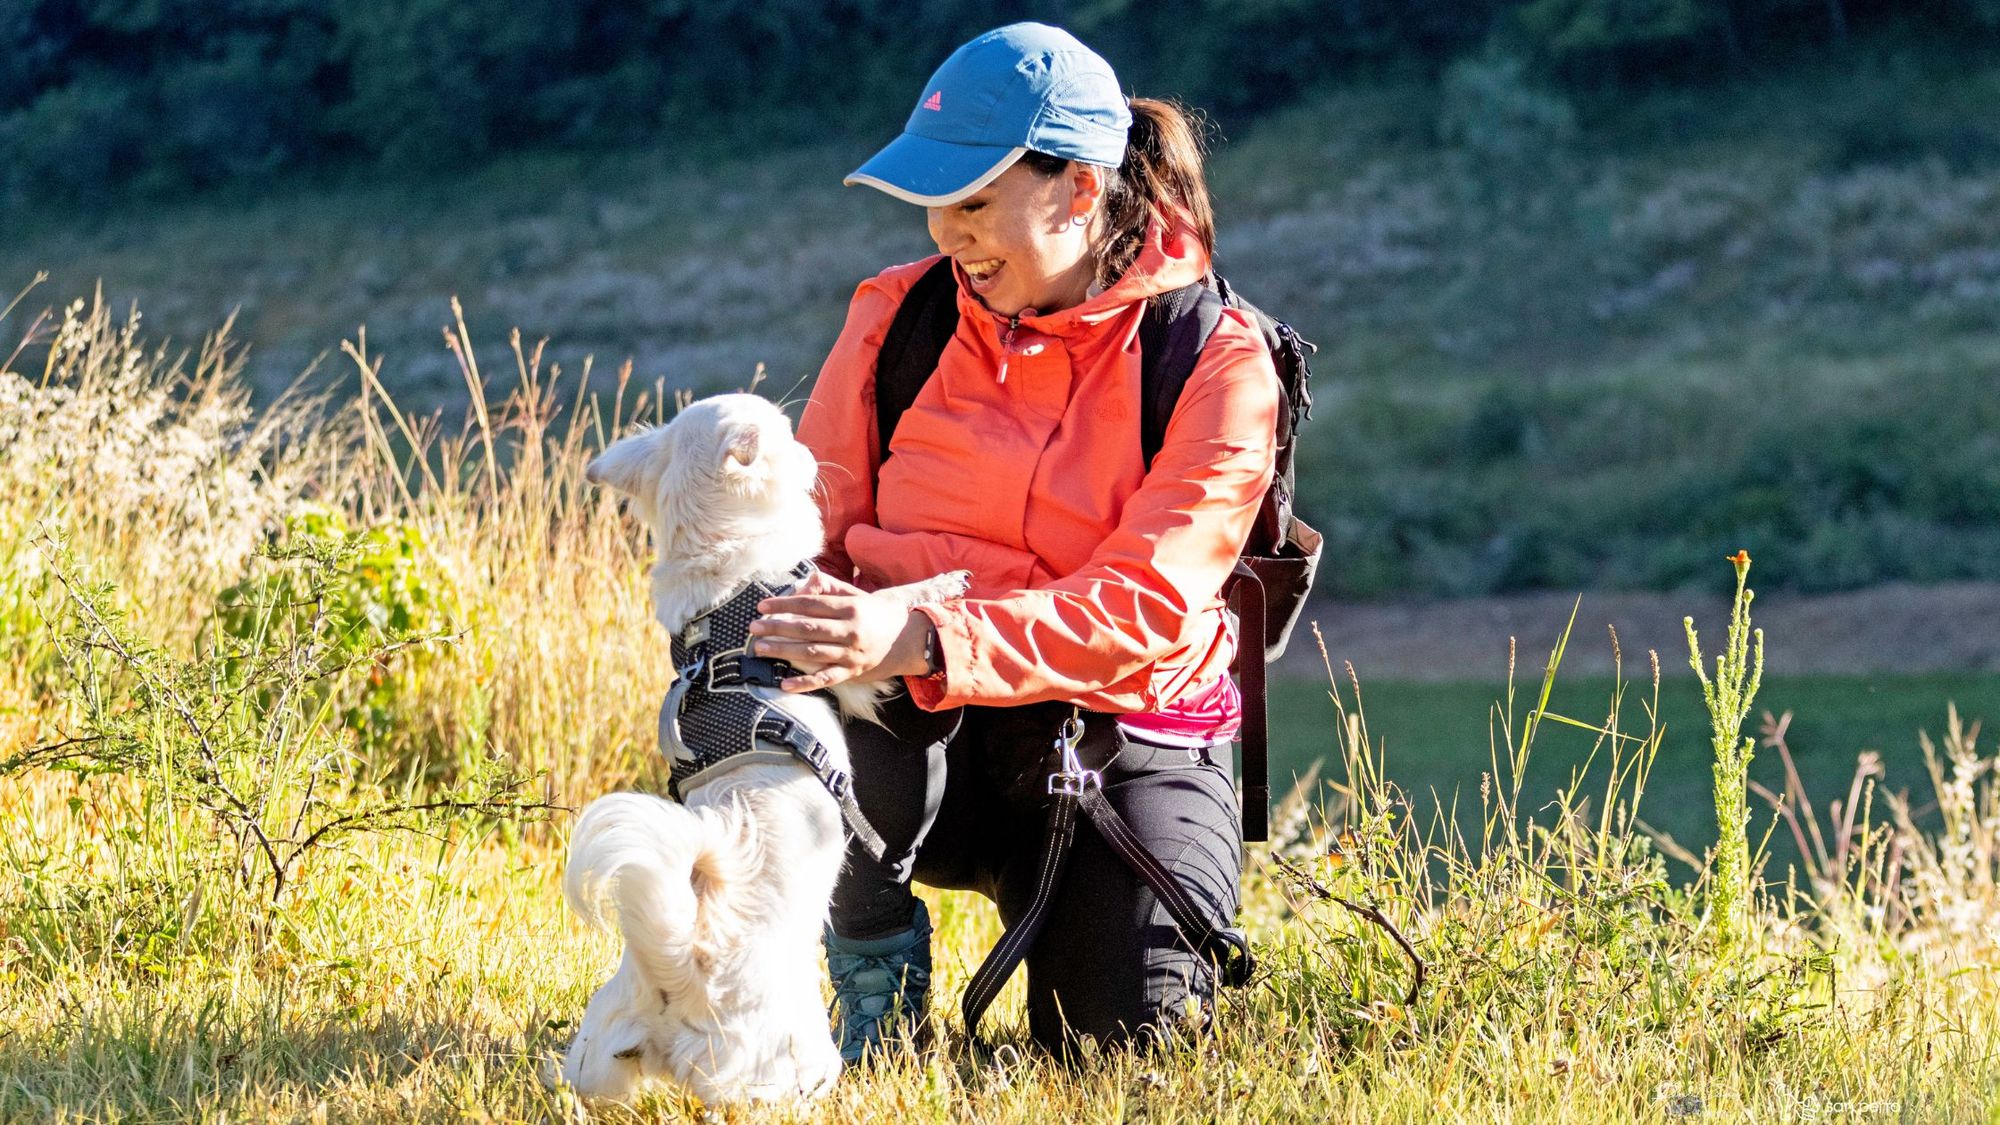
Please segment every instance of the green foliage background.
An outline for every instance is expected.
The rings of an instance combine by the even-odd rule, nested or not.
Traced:
[[[87,196],[165,192],[357,162],[420,169],[463,163],[525,145],[624,142],[742,131],[747,119],[800,132],[874,128],[906,111],[913,60],[936,60],[976,31],[1022,17],[1062,22],[1102,50],[1137,91],[1169,91],[1224,114],[1256,113],[1329,81],[1393,69],[1435,70],[1487,43],[1500,44],[1557,80],[1577,86],[1693,77],[1746,68],[1844,39],[1851,28],[1903,23],[1946,35],[1985,34],[2000,26],[2000,2],[1989,0],[1434,0],[1419,5],[1385,0],[927,0],[404,0],[10,0],[0,15],[0,200],[53,189]]]

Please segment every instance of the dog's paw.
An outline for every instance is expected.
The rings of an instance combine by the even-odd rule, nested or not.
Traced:
[[[971,572],[965,568],[939,575],[935,580],[940,584],[941,592],[940,601],[962,597],[969,591]]]
[[[804,1048],[799,1075],[799,1096],[804,1100],[816,1100],[831,1092],[844,1070],[844,1064],[836,1048],[829,1038],[823,1037],[818,1041]]]
[[[732,1099],[761,1103],[806,1103],[822,1098],[834,1088],[844,1069],[842,1060],[831,1037],[823,1027],[814,1026],[785,1037],[782,1052],[770,1057],[755,1076],[745,1076],[740,1086],[732,1091]]]
[[[964,596],[969,589],[970,571],[961,569],[940,574],[928,579],[902,587],[908,604],[914,606],[939,603]]]

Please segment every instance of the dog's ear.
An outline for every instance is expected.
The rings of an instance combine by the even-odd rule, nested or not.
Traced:
[[[736,429],[724,444],[724,468],[746,467],[755,463],[760,451],[760,430],[754,426],[744,426]]]
[[[586,467],[586,480],[610,487],[627,495],[640,495],[658,478],[667,454],[662,428],[654,428],[615,441]]]

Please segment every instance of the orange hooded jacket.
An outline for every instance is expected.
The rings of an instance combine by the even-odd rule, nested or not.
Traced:
[[[884,337],[905,294],[936,258],[891,268],[861,284],[801,419],[799,436],[821,462],[822,508],[828,536],[823,568],[872,589],[963,568],[972,573],[964,600],[923,609],[937,627],[943,674],[905,680],[914,700],[925,709],[1067,700],[1093,710],[1125,713],[1158,710],[1227,671],[1235,643],[1219,596],[1272,477],[1279,392],[1272,362],[1257,330],[1234,309],[1224,313],[1179,400],[1149,473],[1141,451],[1139,327],[1146,297],[1197,281],[1209,263],[1191,228],[1153,226],[1132,268],[1111,288],[1074,307],[1044,316],[1022,316],[1009,342],[1007,321],[986,309],[959,278],[959,325],[934,374],[895,428],[890,458],[879,463],[873,372]]]

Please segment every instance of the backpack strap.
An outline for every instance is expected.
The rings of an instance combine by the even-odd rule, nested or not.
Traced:
[[[1203,349],[1219,322],[1226,304],[1224,296],[1201,282],[1161,295],[1149,304],[1140,328],[1142,356],[1142,448],[1148,470],[1162,446],[1168,423]],[[1241,734],[1242,826],[1245,840],[1258,841],[1268,838],[1268,720],[1265,675],[1265,589],[1257,574],[1240,559],[1223,590],[1238,623],[1238,649],[1235,663],[1243,709]],[[1272,498],[1267,494],[1260,503],[1258,524],[1271,522]]]
[[[1164,441],[1165,431],[1183,390],[1193,372],[1202,351],[1219,322],[1225,305],[1220,295],[1203,283],[1199,282],[1159,295],[1148,302],[1139,331],[1141,350],[1141,441],[1145,467],[1149,470]]]
[[[956,297],[957,285],[950,256],[942,257],[920,276],[902,301],[888,329],[876,363],[875,386],[879,463],[889,457],[891,439],[902,414],[912,405],[936,368],[942,353],[956,331],[959,318]]]
[[[1226,586],[1228,605],[1237,618],[1239,629],[1238,648],[1235,659],[1242,710],[1240,731],[1242,800],[1241,821],[1244,840],[1260,843],[1269,839],[1268,701],[1266,678],[1266,591],[1260,576],[1240,557]]]

